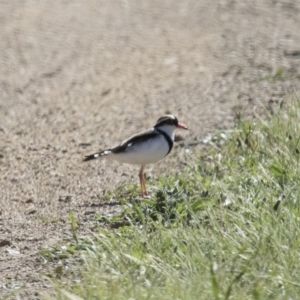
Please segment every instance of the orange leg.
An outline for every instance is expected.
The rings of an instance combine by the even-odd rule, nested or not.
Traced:
[[[146,187],[144,175],[144,170],[145,166],[141,166],[140,173],[139,171],[139,176],[141,188],[141,193],[142,197],[146,197],[144,196],[148,195],[147,190],[146,192]]]

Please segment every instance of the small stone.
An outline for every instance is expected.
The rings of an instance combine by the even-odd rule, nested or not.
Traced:
[[[20,255],[20,251],[19,250],[11,249],[6,249],[6,252],[11,255]]]
[[[60,196],[58,200],[60,202],[66,202],[67,203],[71,202],[72,198],[72,196],[70,195],[66,195],[68,196]]]
[[[111,89],[105,89],[107,90],[103,90],[101,94],[102,96],[106,96],[107,95],[111,92]]]
[[[0,240],[0,247],[9,246],[11,245],[11,241],[7,240]]]
[[[85,148],[92,145],[90,144],[92,143],[79,143],[79,146]]]
[[[184,139],[184,137],[180,135],[175,135],[175,137],[174,141],[177,142],[185,140]]]
[[[95,211],[88,211],[84,212],[84,215],[90,215],[95,214]]]
[[[296,49],[295,50],[287,51],[286,51],[283,53],[287,56],[297,57],[295,56],[300,56],[300,50]]]

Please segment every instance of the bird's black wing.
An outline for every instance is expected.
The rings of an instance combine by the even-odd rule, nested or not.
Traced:
[[[127,148],[149,140],[153,138],[154,138],[158,137],[160,133],[152,129],[149,130],[132,136],[131,137],[124,141],[119,145],[109,149],[102,150],[93,154],[86,156],[83,161],[87,161],[96,159],[102,156],[109,155],[107,154],[112,153],[116,154],[119,153],[126,152]]]
[[[158,132],[151,129],[151,130],[146,131],[139,134],[134,135],[128,139],[123,142],[119,145],[110,149],[111,152],[116,154],[117,153],[126,152],[127,148],[147,141],[151,139],[156,138],[160,135],[159,134]]]

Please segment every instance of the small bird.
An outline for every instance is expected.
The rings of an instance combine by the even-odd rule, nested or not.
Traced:
[[[177,118],[173,115],[169,114],[159,118],[153,128],[137,134],[130,137],[117,146],[94,153],[85,157],[83,161],[87,161],[99,158],[100,157],[105,157],[116,160],[120,162],[132,164],[136,164],[141,166],[139,176],[142,198],[147,195],[144,173],[145,166],[159,161],[169,154],[172,149],[174,141],[174,132],[176,128],[188,130],[188,128],[182,124],[179,123]]]

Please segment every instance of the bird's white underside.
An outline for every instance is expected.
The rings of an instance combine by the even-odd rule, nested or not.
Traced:
[[[117,153],[106,153],[105,157],[116,160],[120,162],[132,164],[144,165],[158,162],[166,156],[169,150],[169,146],[166,140],[163,135],[158,135],[156,138],[150,139],[141,143],[133,144],[129,144],[125,152]]]

